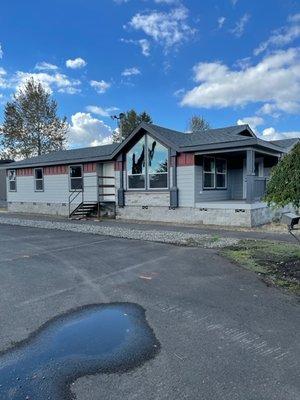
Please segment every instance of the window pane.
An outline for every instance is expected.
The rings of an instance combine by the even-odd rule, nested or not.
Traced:
[[[145,172],[145,137],[143,137],[127,154],[127,170],[128,174],[144,174]]]
[[[9,183],[10,191],[16,191],[16,181],[10,181]]]
[[[162,145],[151,137],[149,136],[147,137],[148,149],[148,173],[151,174],[159,173],[164,172],[168,172],[168,152],[167,148]]]
[[[226,186],[226,175],[224,174],[217,174],[216,178],[217,180],[217,185],[215,185],[219,188],[225,188]]]
[[[210,173],[204,173],[204,187],[207,188],[214,188],[214,179],[215,175]]]
[[[214,159],[212,158],[205,157],[204,160],[203,165],[205,173],[206,172],[214,172]]]
[[[255,162],[255,176],[259,176],[259,162]]]
[[[43,189],[43,180],[36,180],[35,182],[36,190],[38,191],[42,191]]]
[[[78,178],[82,176],[82,173],[81,166],[71,166],[70,169],[70,177]]]
[[[9,173],[9,180],[15,180],[16,178],[16,171],[14,170],[10,170]]]
[[[150,188],[167,188],[168,186],[167,172],[162,174],[153,174],[149,175],[149,182]]]
[[[225,173],[226,171],[226,160],[218,159],[216,159],[216,172],[219,173],[217,172],[221,173]]]
[[[128,185],[129,189],[144,189],[145,187],[145,175],[129,175],[128,178]]]
[[[82,178],[71,178],[71,190],[81,190],[83,186],[82,183]]]
[[[43,177],[43,173],[42,169],[35,169],[35,179],[42,179]]]

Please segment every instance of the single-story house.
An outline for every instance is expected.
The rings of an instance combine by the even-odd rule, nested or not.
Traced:
[[[141,123],[123,143],[54,152],[12,163],[7,167],[8,207],[9,211],[39,213],[67,216],[85,216],[97,211],[115,213],[116,218],[150,221],[241,226],[255,226],[270,222],[278,212],[268,207],[263,201],[266,185],[271,169],[285,153],[290,151],[299,139],[265,141],[258,138],[248,125],[234,126],[197,133],[183,133],[151,124]]]
[[[7,196],[6,177],[6,173],[5,169],[0,169],[0,208],[5,207],[6,207],[7,201]],[[8,159],[0,159],[0,167],[3,167],[4,165],[12,162],[12,160]]]

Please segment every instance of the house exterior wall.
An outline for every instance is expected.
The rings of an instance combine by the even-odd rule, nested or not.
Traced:
[[[4,170],[0,170],[0,207],[5,206],[6,204],[7,196],[6,179],[6,171]]]
[[[69,201],[69,197],[72,192],[69,187],[69,170],[67,166],[44,167],[44,190],[40,192],[34,191],[34,171],[31,167],[17,171],[16,183],[17,189],[15,192],[7,191],[8,210],[16,212],[27,212],[67,216],[69,213],[68,205]],[[83,173],[84,201],[93,202],[97,202],[97,183],[98,177],[97,165],[94,163],[83,164]],[[71,210],[77,206],[83,200],[80,193],[71,205]],[[7,176],[7,188],[9,185]],[[113,168],[113,163],[109,163]]]

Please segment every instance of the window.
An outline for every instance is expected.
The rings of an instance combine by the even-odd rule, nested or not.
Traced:
[[[141,138],[136,144],[127,154],[127,169],[128,189],[145,189],[145,137]]]
[[[168,149],[147,134],[127,153],[127,185],[128,189],[135,189],[139,190],[148,189],[168,189]]]
[[[218,188],[223,189],[227,187],[227,161],[224,159],[217,159],[215,160],[216,168],[216,186],[217,190]]]
[[[43,191],[44,189],[43,171],[43,169],[41,168],[37,168],[34,170],[34,174],[35,184],[34,182],[35,187],[35,191]]]
[[[70,185],[70,190],[83,190],[82,168],[82,167],[83,166],[79,165],[69,166]]]
[[[150,189],[154,189],[158,188],[160,189],[168,187],[168,150],[158,142],[152,138],[148,136],[147,138],[148,156],[148,184]]]
[[[205,157],[203,163],[203,172],[204,180],[203,187],[206,188],[215,188],[215,160],[216,159],[212,158]]]
[[[8,174],[9,186],[9,191],[14,191],[18,190],[16,188],[16,170],[9,170]]]
[[[227,162],[225,159],[210,157],[204,157],[203,164],[203,187],[206,189],[225,189],[227,186]]]

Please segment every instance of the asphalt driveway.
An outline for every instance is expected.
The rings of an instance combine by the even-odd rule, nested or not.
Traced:
[[[299,372],[299,305],[295,299],[274,288],[269,288],[253,274],[226,261],[214,250],[180,247],[158,243],[129,240],[69,232],[0,225],[0,351],[8,348],[26,337],[50,319],[79,306],[97,303],[124,302],[136,303],[145,309],[147,319],[162,347],[156,357],[130,372],[119,374],[101,374],[79,378],[71,387],[77,399],[100,400],[134,399],[153,400],[167,399],[246,400],[295,400],[300,398]]]

